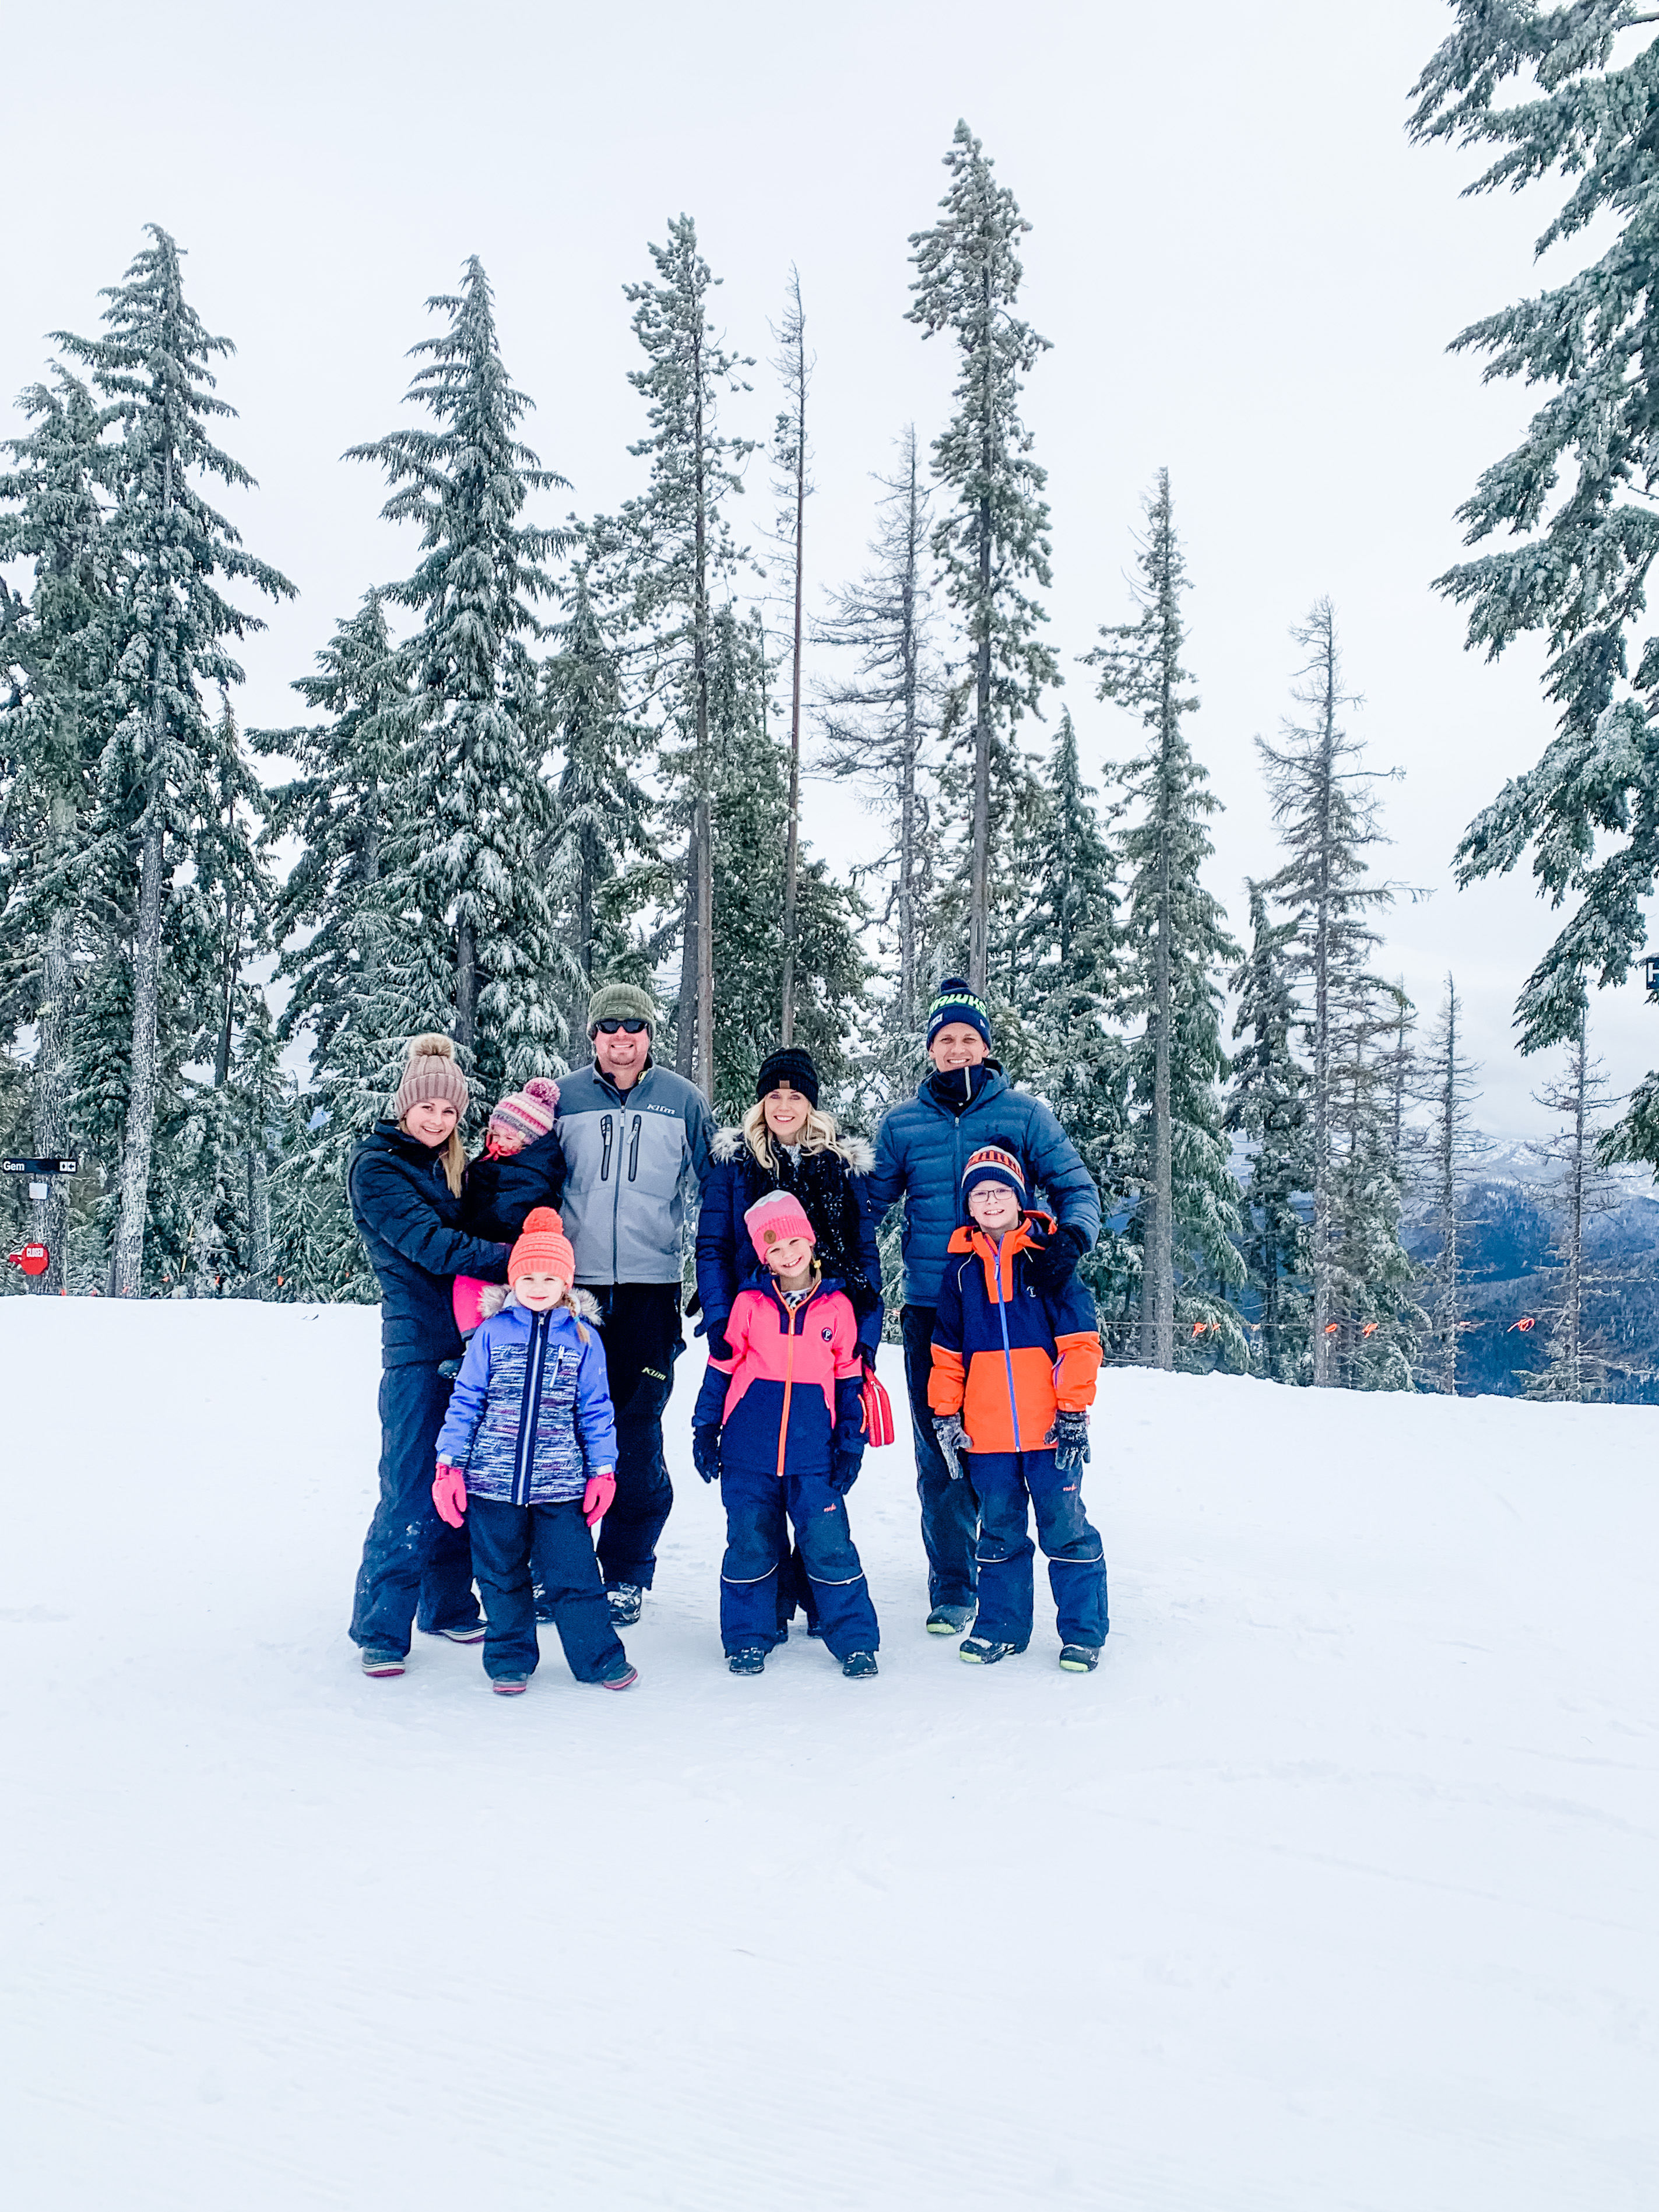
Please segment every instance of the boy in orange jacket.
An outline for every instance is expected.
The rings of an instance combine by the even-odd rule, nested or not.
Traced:
[[[1035,1262],[1054,1226],[1048,1216],[1026,1209],[1024,1170],[1012,1152],[987,1146],[969,1157],[961,1185],[967,1221],[951,1237],[936,1313],[929,1402],[941,1451],[953,1476],[970,1481],[980,1504],[978,1613],[975,1632],[958,1647],[963,1660],[986,1665],[1025,1650],[1032,1633],[1034,1595],[1028,1501],[1048,1568],[1066,1672],[1093,1671],[1108,1631],[1107,1580],[1101,1539],[1085,1515],[1079,1492],[1101,1347],[1092,1297],[1073,1276],[1048,1289]]]

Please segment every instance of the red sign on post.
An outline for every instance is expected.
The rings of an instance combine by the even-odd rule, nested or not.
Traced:
[[[33,1277],[44,1273],[51,1262],[47,1247],[40,1243],[28,1243],[19,1251],[10,1253],[6,1255],[9,1263],[17,1266],[27,1275]]]

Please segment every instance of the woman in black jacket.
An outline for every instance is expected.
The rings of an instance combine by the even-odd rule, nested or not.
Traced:
[[[469,1235],[461,1226],[465,1152],[459,1130],[469,1092],[449,1038],[429,1034],[413,1039],[392,1113],[353,1149],[347,1176],[349,1202],[381,1287],[383,1374],[379,1395],[382,1437],[380,1501],[366,1539],[349,1631],[366,1674],[380,1678],[404,1673],[414,1626],[463,1643],[478,1642],[484,1632],[473,1587],[469,1536],[441,1522],[431,1500],[436,1443],[463,1346],[452,1307],[453,1279],[460,1273],[493,1282],[504,1281],[510,1244]]]
[[[756,1102],[738,1126],[718,1132],[711,1146],[712,1170],[702,1197],[696,1252],[697,1290],[710,1350],[725,1358],[724,1324],[755,1261],[743,1218],[748,1207],[771,1190],[787,1190],[799,1200],[813,1226],[817,1259],[824,1274],[841,1280],[859,1322],[859,1346],[867,1368],[873,1368],[882,1328],[881,1266],[875,1225],[864,1189],[874,1156],[865,1140],[840,1135],[835,1116],[818,1107],[818,1079],[814,1063],[805,1051],[785,1048],[769,1056],[758,1072]],[[783,1632],[799,1603],[816,1634],[816,1608],[799,1552],[790,1551],[780,1561],[777,1624]]]

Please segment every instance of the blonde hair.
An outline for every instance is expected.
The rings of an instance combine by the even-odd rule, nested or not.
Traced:
[[[775,1169],[777,1165],[771,1134],[765,1123],[765,1101],[757,1101],[743,1116],[739,1129],[748,1148],[766,1168]],[[811,1105],[799,1141],[799,1148],[805,1152],[822,1151],[836,1144],[839,1135],[839,1123],[831,1113]]]

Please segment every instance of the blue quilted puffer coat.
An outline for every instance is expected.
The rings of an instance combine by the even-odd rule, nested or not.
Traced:
[[[520,1506],[580,1499],[590,1474],[616,1469],[617,1440],[604,1349],[597,1331],[598,1303],[578,1290],[570,1303],[533,1315],[512,1298],[495,1307],[496,1293],[485,1293],[487,1316],[470,1340],[437,1445],[437,1457],[464,1472],[468,1494]]]
[[[930,1074],[914,1097],[888,1111],[878,1133],[875,1165],[867,1184],[871,1212],[878,1224],[901,1195],[906,1200],[902,1245],[904,1268],[902,1299],[906,1304],[935,1308],[951,1237],[963,1218],[960,1180],[970,1154],[988,1144],[1006,1147],[1019,1158],[1027,1180],[1026,1203],[1035,1205],[1042,1190],[1060,1225],[1077,1232],[1086,1252],[1099,1236],[1102,1217],[1097,1192],[1090,1174],[1050,1109],[1030,1094],[1014,1090],[996,1062],[988,1060],[972,1068]]]

